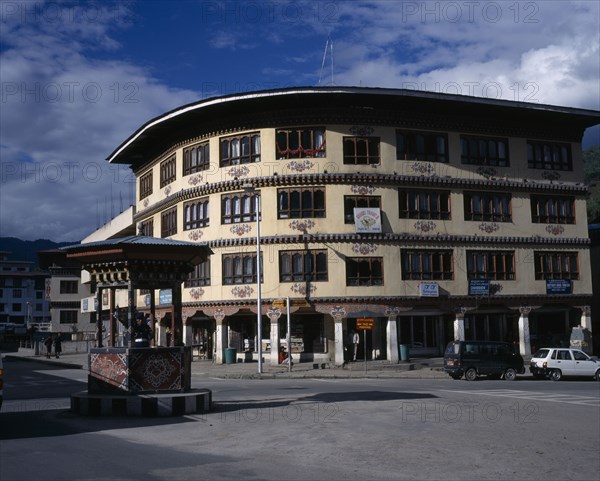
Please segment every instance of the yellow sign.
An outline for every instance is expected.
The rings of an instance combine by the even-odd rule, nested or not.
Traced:
[[[357,318],[356,321],[356,329],[359,330],[372,330],[374,325],[375,319],[373,318]]]
[[[291,299],[290,302],[290,307],[310,307],[310,306],[309,302],[303,299]],[[272,302],[272,307],[281,309],[286,308],[286,299],[277,299]]]

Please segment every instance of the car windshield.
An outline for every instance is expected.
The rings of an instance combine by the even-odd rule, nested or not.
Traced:
[[[538,351],[531,357],[536,358],[544,358],[548,356],[549,350],[547,349],[542,349]]]

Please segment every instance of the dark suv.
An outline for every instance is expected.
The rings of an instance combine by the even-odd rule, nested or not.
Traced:
[[[502,378],[506,380],[514,380],[517,374],[525,373],[524,361],[520,354],[514,352],[512,347],[509,343],[488,341],[452,341],[447,345],[444,357],[444,369],[453,379],[459,379],[464,375],[466,380],[473,381],[480,375],[486,375],[491,377]]]

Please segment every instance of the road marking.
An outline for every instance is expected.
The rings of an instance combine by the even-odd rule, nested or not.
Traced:
[[[554,393],[520,391],[516,390],[500,390],[440,390],[442,391],[465,394],[471,394],[495,397],[504,397],[529,400],[561,403],[574,404],[578,405],[600,407],[600,397],[586,396]]]

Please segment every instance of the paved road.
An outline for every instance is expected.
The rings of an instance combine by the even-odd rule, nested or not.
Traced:
[[[600,444],[600,383],[573,381],[560,382],[519,380],[512,383],[482,380],[472,383],[447,379],[274,379],[252,380],[216,379],[197,376],[193,382],[214,390],[215,410],[211,414],[168,419],[86,418],[73,415],[60,405],[72,389],[79,390],[85,380],[84,371],[9,360],[12,373],[7,382],[7,400],[0,416],[0,480],[5,481],[19,480],[182,479],[308,480],[333,479],[425,479],[466,480],[533,479],[556,480],[573,479],[600,480],[600,462],[597,455]]]

